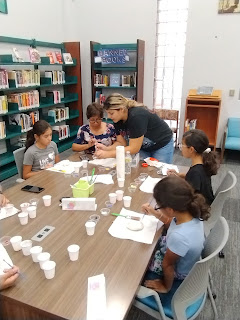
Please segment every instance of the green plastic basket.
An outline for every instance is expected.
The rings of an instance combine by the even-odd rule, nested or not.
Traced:
[[[94,191],[94,184],[90,185],[89,185],[87,181],[81,180],[80,179],[77,183],[76,182],[72,188],[73,197],[76,198],[88,198]]]

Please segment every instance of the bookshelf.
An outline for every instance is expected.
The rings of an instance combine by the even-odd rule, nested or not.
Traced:
[[[15,163],[13,155],[14,150],[22,146],[17,140],[27,134],[22,131],[22,126],[9,124],[11,115],[30,114],[28,113],[38,111],[40,119],[44,119],[49,122],[52,126],[57,126],[67,124],[70,130],[69,137],[60,140],[57,133],[53,133],[53,141],[57,142],[59,153],[71,147],[73,138],[77,133],[77,131],[83,120],[82,111],[81,65],[80,62],[80,42],[75,42],[53,43],[25,39],[5,37],[0,36],[0,42],[6,50],[6,54],[2,54],[3,48],[0,53],[0,69],[15,70],[40,70],[40,82],[36,85],[21,87],[17,87],[15,81],[9,79],[9,88],[0,88],[0,96],[7,96],[14,94],[26,93],[37,89],[39,96],[39,107],[32,106],[20,111],[18,104],[9,102],[7,112],[3,113],[0,112],[0,121],[4,121],[6,125],[6,136],[0,139],[0,149],[5,152],[0,154],[0,181],[1,181],[17,173],[17,169]],[[41,63],[32,63],[28,61],[24,62],[14,62],[11,52],[13,47],[18,47],[22,50],[27,50],[32,46],[38,48],[41,56]],[[58,63],[50,64],[50,59],[43,53],[49,50],[54,52],[54,50],[70,53],[73,59],[73,64]],[[45,76],[45,71],[49,69],[52,70],[61,70],[65,72],[65,83],[61,83],[53,84],[51,80]],[[48,116],[48,110],[52,109],[59,110],[64,110],[68,109],[68,117],[63,120],[55,122],[55,117]],[[52,98],[44,95],[45,90],[61,90],[61,98],[58,103],[54,103]]]
[[[215,150],[216,148],[219,119],[221,107],[221,90],[214,90],[212,95],[198,95],[196,89],[190,89],[186,101],[185,117],[184,128],[184,132],[188,130],[186,126],[187,120],[192,120],[196,119],[196,129],[200,129],[204,131],[207,135],[209,139],[209,143]]]
[[[92,41],[90,42],[91,62],[91,79],[92,101],[103,103],[105,98],[112,93],[117,92],[129,98],[133,98],[139,102],[143,102],[143,92],[144,70],[144,58],[145,42],[138,39],[136,43],[124,44],[103,44]],[[115,81],[114,85],[111,85],[111,81],[116,75],[119,75],[119,79]],[[99,52],[109,56],[99,60]],[[127,56],[124,56],[125,52]]]

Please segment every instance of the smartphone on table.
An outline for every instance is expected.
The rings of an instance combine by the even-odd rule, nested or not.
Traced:
[[[21,189],[22,191],[26,191],[35,193],[39,193],[43,191],[44,190],[45,190],[44,188],[36,186],[28,185],[27,185],[22,188]]]

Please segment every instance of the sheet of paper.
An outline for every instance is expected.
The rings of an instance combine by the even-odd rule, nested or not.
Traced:
[[[152,244],[156,231],[159,228],[164,224],[156,218],[152,216],[144,215],[142,222],[144,226],[143,230],[135,231],[129,230],[126,225],[129,221],[130,220],[126,218],[121,216],[118,216],[114,221],[108,230],[109,233],[114,237],[122,239],[128,239],[148,244]],[[143,214],[128,210],[124,208],[123,207],[120,213],[122,215],[128,216],[128,215],[142,218]]]
[[[107,167],[113,168],[116,167],[116,158],[108,158],[106,159],[96,159],[89,161],[90,164],[102,166]]]
[[[96,276],[90,277],[88,279],[88,284],[87,303],[87,320],[104,320],[106,315],[106,289],[105,278],[104,274],[101,274]]]
[[[0,220],[1,220],[14,215],[20,211],[18,209],[14,207],[12,210],[11,214],[7,213],[6,209],[4,207],[0,209]]]
[[[77,162],[67,161],[69,160],[63,160],[56,164],[52,167],[47,169],[47,170],[55,172],[66,173],[70,174],[75,171],[74,170],[75,167],[82,167],[82,163],[81,161]]]
[[[13,263],[5,248],[4,248],[2,244],[0,244],[0,275],[4,274],[3,270],[6,269],[10,269],[11,267],[5,262],[3,260],[7,261],[10,265],[13,265]]]
[[[144,192],[147,193],[153,193],[153,190],[155,186],[161,179],[162,178],[153,178],[149,176],[146,179],[141,185],[139,189]]]
[[[63,198],[62,201],[62,210],[81,210],[92,211],[96,211],[97,207],[97,206],[96,202],[95,204],[96,198]]]

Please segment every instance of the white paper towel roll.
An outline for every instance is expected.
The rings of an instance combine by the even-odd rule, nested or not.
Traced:
[[[125,150],[124,146],[117,146],[116,149],[116,160],[117,174],[117,178],[125,178]]]

